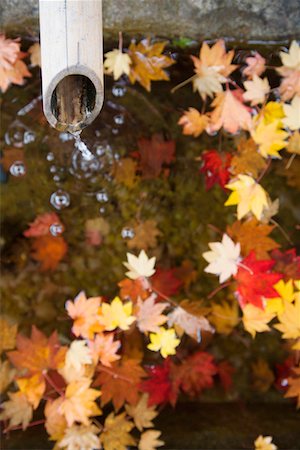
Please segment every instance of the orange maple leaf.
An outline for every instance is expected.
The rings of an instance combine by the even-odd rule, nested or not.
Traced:
[[[67,347],[61,347],[59,343],[57,333],[56,331],[48,338],[33,325],[30,339],[20,334],[17,335],[17,345],[16,343],[17,350],[8,352],[7,355],[12,364],[18,369],[27,371],[26,375],[32,375],[42,373],[51,369],[56,369],[62,366],[64,362]]]
[[[72,332],[73,332],[75,336],[83,336],[81,337],[92,339],[95,332],[100,332],[105,328],[100,325],[98,318],[98,314],[100,307],[101,297],[93,297],[87,298],[85,293],[82,290],[75,298],[73,303],[70,299],[67,301],[65,306],[68,314],[73,320]]]
[[[101,386],[102,395],[101,398],[101,404],[105,405],[112,400],[115,410],[117,411],[122,407],[125,402],[132,404],[136,404],[139,399],[139,395],[141,378],[147,375],[146,374],[138,360],[131,359],[127,359],[114,364],[110,370],[100,365],[97,369],[101,372],[97,377],[94,384],[96,386]]]
[[[127,278],[122,280],[117,284],[120,288],[120,297],[124,300],[131,300],[132,302],[136,302],[139,297],[142,299],[146,299],[149,295],[147,290],[144,287],[140,279],[132,280]]]
[[[206,128],[209,122],[209,117],[205,114],[201,114],[197,109],[190,107],[188,111],[184,111],[184,114],[179,118],[178,124],[183,126],[183,135],[192,135],[197,138]]]
[[[67,252],[68,247],[66,242],[62,236],[55,237],[50,235],[45,235],[34,239],[32,243],[32,257],[41,263],[41,270],[44,271],[51,270],[55,270],[60,261],[61,261]]]
[[[274,226],[260,223],[255,217],[247,221],[235,221],[232,225],[227,227],[227,233],[233,240],[240,243],[242,255],[247,256],[254,249],[256,256],[257,259],[271,259],[268,252],[281,246],[268,236],[274,228]]]
[[[20,51],[20,44],[18,39],[14,40],[6,39],[5,35],[1,34],[0,37],[0,87],[3,93],[6,91],[11,83],[22,85],[24,82],[24,77],[31,77],[31,74],[28,70],[26,64],[22,60],[26,55],[26,53]]]

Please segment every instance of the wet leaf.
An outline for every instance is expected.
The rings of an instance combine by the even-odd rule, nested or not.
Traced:
[[[163,358],[165,358],[170,355],[174,355],[176,352],[176,347],[180,344],[180,340],[176,336],[175,330],[173,328],[167,329],[160,327],[158,332],[154,333],[150,333],[150,344],[147,345],[147,348],[153,351],[160,351]]]
[[[148,428],[154,426],[152,421],[158,414],[158,413],[153,406],[148,406],[148,394],[143,394],[140,398],[139,402],[135,405],[125,405],[126,412],[133,418],[135,425],[140,432],[145,428]]]
[[[179,385],[172,380],[172,375],[173,371],[177,368],[170,358],[167,358],[162,365],[153,365],[148,367],[147,370],[149,378],[141,383],[141,387],[142,391],[149,393],[149,405],[155,405],[169,403],[174,406],[176,403],[179,392]]]
[[[44,393],[46,389],[46,382],[41,374],[36,374],[29,378],[17,378],[17,384],[19,389],[27,398],[29,403],[32,405],[33,409],[36,409],[39,405]]]
[[[131,59],[128,54],[124,53],[118,49],[113,49],[113,50],[104,54],[105,58],[104,65],[105,72],[113,75],[114,80],[118,80],[123,74],[129,75],[130,71],[130,66],[132,63]]]
[[[11,366],[8,360],[4,360],[6,361],[0,361],[0,394],[3,394],[6,390],[7,388],[13,380],[16,374],[16,370]]]
[[[28,52],[30,55],[30,61],[33,67],[37,66],[40,67],[41,67],[41,53],[40,44],[37,42],[35,43],[29,47]]]
[[[67,252],[68,246],[64,238],[60,236],[56,237],[49,235],[44,235],[46,236],[41,236],[32,240],[32,258],[39,262],[41,271],[55,270],[61,260],[63,259]]]
[[[11,325],[3,316],[1,317],[0,318],[0,355],[3,351],[15,349],[16,344],[17,328],[18,328],[17,324]]]
[[[255,450],[277,450],[277,446],[271,442],[273,438],[270,436],[263,437],[261,434],[255,441],[254,443],[255,447]]]
[[[186,259],[182,262],[181,266],[177,267],[174,269],[174,273],[175,277],[179,279],[183,284],[183,286],[187,289],[189,288],[192,283],[196,281],[197,277],[197,271],[195,270],[193,265],[191,261],[187,259]]]
[[[88,342],[88,346],[91,352],[92,359],[95,366],[99,362],[104,366],[111,367],[112,363],[118,360],[121,356],[117,354],[117,352],[121,346],[121,342],[117,340],[114,342],[114,333],[108,334],[97,334],[93,340]]]
[[[70,300],[67,301],[65,307],[68,314],[73,320],[72,332],[76,335],[74,336],[92,339],[95,331],[102,331],[104,327],[100,325],[98,315],[99,310],[101,301],[101,297],[93,297],[87,298],[85,293],[82,290],[75,298],[73,302]]]
[[[254,75],[260,76],[266,70],[266,66],[265,65],[266,61],[258,52],[254,52],[253,56],[248,57],[245,61],[246,61],[247,66],[243,70],[243,74],[249,78],[253,78]]]
[[[155,295],[150,296],[145,300],[138,299],[137,304],[137,310],[136,314],[137,322],[137,326],[142,333],[153,332],[159,332],[160,328],[159,327],[167,321],[167,316],[161,313],[170,305],[167,303],[163,303],[161,302],[155,303]]]
[[[155,178],[159,176],[162,172],[166,175],[168,175],[168,169],[166,168],[175,158],[175,141],[171,140],[166,142],[160,135],[153,135],[150,141],[144,138],[139,139],[138,142],[139,154],[138,152],[139,160],[139,167],[143,178],[148,179]]]
[[[141,450],[154,450],[164,445],[165,444],[163,440],[157,439],[160,437],[161,433],[160,431],[154,430],[148,430],[143,433],[142,432],[141,438],[139,442],[138,449]]]
[[[25,77],[31,77],[31,75],[22,59],[27,55],[20,51],[20,46],[19,39],[13,40],[6,38],[4,34],[0,34],[0,88],[4,93],[11,84],[23,85]]]
[[[239,323],[239,319],[238,306],[236,302],[229,302],[223,301],[220,303],[212,303],[211,309],[211,313],[209,319],[212,324],[216,329],[217,332],[225,335],[229,335],[232,331]]]
[[[300,127],[300,96],[296,96],[292,99],[291,104],[284,104],[283,107],[285,115],[285,116],[282,121],[286,127],[287,127],[291,130],[295,131],[299,129]]]
[[[289,153],[300,155],[300,135],[299,131],[294,132],[290,138],[289,137],[287,148],[286,148]]]
[[[131,158],[122,158],[118,161],[117,161],[113,170],[113,175],[117,183],[120,183],[125,185],[126,187],[131,188],[135,185],[138,179],[136,175],[137,167],[137,162],[135,161]]]
[[[106,331],[111,331],[119,327],[122,330],[128,330],[130,326],[136,319],[132,314],[132,302],[123,303],[119,297],[115,297],[110,304],[108,303],[102,303],[100,321]]]
[[[120,297],[124,300],[130,300],[134,303],[136,302],[138,298],[145,300],[149,295],[148,291],[145,288],[141,280],[139,279],[134,280],[128,279],[123,279],[117,284],[120,288]]]
[[[249,102],[253,106],[264,103],[266,98],[270,91],[270,86],[267,78],[263,79],[254,74],[252,80],[244,82],[244,86],[246,90],[243,94],[244,100]]]
[[[199,316],[191,314],[184,309],[180,306],[177,306],[172,312],[168,314],[168,327],[174,327],[177,334],[181,337],[185,333],[191,337],[199,342],[201,341],[201,331],[204,330],[213,334],[214,330],[209,323],[207,319],[203,316]]]
[[[263,157],[267,158],[270,156],[274,158],[282,158],[278,152],[282,149],[287,146],[287,141],[285,140],[288,136],[288,133],[280,128],[279,123],[275,121],[271,123],[266,125],[262,119],[255,128],[252,133],[252,137],[258,146],[258,150]]]
[[[130,271],[126,272],[127,277],[133,280],[135,280],[141,277],[151,277],[155,272],[155,268],[154,270],[156,259],[155,257],[150,258],[149,259],[144,250],[142,250],[137,257],[131,253],[127,253],[127,262],[123,262],[124,266]]]
[[[300,297],[295,299],[294,304],[287,300],[283,300],[284,304],[284,311],[280,314],[278,316],[279,323],[274,325],[275,328],[279,330],[282,334],[283,339],[300,339]],[[296,342],[295,347],[298,346]]]
[[[300,279],[300,256],[297,256],[295,247],[290,249],[282,252],[276,249],[277,250],[272,251],[271,256],[275,262],[274,269],[275,271],[283,274],[285,280],[294,279]]]
[[[59,442],[59,448],[63,448],[66,450],[84,449],[87,450],[100,450],[100,443],[98,435],[100,431],[98,427],[94,425],[90,424],[86,426],[84,425],[73,425],[65,430],[64,436]]]
[[[60,410],[60,407],[64,399],[63,397],[59,397],[54,400],[48,400],[46,403],[44,412],[46,420],[45,425],[46,430],[49,435],[51,440],[60,440],[64,435],[65,429],[67,428],[67,424],[66,420],[64,416]]]
[[[291,44],[290,48],[288,52],[280,52],[280,55],[283,66],[276,69],[283,77],[279,89],[281,95],[281,99],[284,101],[292,99],[296,95],[300,95],[300,47],[297,41],[293,40]]]
[[[129,249],[134,249],[134,248],[147,250],[150,248],[155,248],[157,245],[157,238],[162,234],[157,227],[157,223],[154,219],[150,219],[143,222],[137,224],[133,227],[134,233],[134,237],[126,242]]]
[[[54,224],[59,226],[61,230],[61,234],[65,228],[57,214],[53,212],[48,213],[44,213],[37,216],[33,222],[29,223],[29,228],[23,232],[23,235],[28,238],[44,236],[51,235],[50,227]]]
[[[26,396],[21,392],[19,391],[14,393],[8,393],[9,399],[1,404],[2,412],[0,412],[0,420],[9,420],[9,426],[12,427],[17,426],[21,424],[23,431],[27,428],[29,423],[32,419],[33,411],[32,407],[28,401]]]
[[[260,172],[261,172],[265,169],[267,164],[265,160],[258,152],[256,143],[251,139],[241,139],[237,147],[237,152],[233,156],[231,162],[231,172],[235,175],[244,174],[257,178]]]
[[[203,164],[199,172],[205,173],[205,184],[207,191],[216,184],[219,184],[224,190],[224,188],[230,177],[229,168],[231,164],[231,160],[232,156],[230,153],[220,153],[215,150],[207,150],[202,153],[201,157]]]
[[[175,295],[179,292],[179,290],[182,285],[182,281],[176,277],[176,268],[172,269],[168,269],[158,268],[155,274],[151,279],[151,284],[153,289],[158,295],[160,298],[160,293],[168,297]]]
[[[105,450],[127,450],[129,446],[135,446],[135,439],[128,433],[134,428],[134,424],[126,418],[126,414],[124,411],[122,414],[116,415],[114,413],[110,413],[108,417],[106,418],[103,431],[100,436],[100,442],[102,443]]]
[[[191,107],[179,118],[178,124],[183,126],[183,135],[191,135],[197,138],[205,130],[208,125],[209,121],[209,117],[205,114],[201,114],[197,109]]]

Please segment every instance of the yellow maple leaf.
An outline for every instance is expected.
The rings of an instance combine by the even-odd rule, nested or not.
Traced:
[[[250,176],[240,174],[237,181],[234,181],[226,185],[225,187],[233,191],[230,195],[228,199],[225,203],[225,206],[237,205],[237,216],[239,220],[244,217],[247,213],[252,212],[259,221],[263,214],[263,210],[268,207],[268,199],[266,191]]]
[[[279,330],[282,334],[283,339],[300,339],[300,299],[298,296],[293,304],[287,300],[284,300],[284,311],[278,315],[278,319],[280,323],[274,325],[275,328]],[[299,342],[295,343],[297,349],[298,348]]]
[[[65,397],[58,409],[59,413],[65,416],[65,418],[69,427],[73,425],[74,422],[80,422],[86,425],[89,425],[89,417],[101,414],[101,411],[94,401],[102,394],[99,390],[93,389],[90,388],[91,380],[82,378],[81,380],[72,382],[67,386],[65,393]]]
[[[0,420],[9,420],[9,426],[13,427],[21,424],[23,430],[25,430],[32,418],[33,411],[32,406],[29,402],[26,396],[22,392],[18,391],[14,393],[8,393],[9,399],[1,404],[2,410],[0,414]]]
[[[4,361],[0,361],[0,394],[2,394],[13,380],[16,373],[16,371],[10,364],[8,360]]]
[[[96,425],[90,424],[86,426],[84,425],[77,425],[73,424],[70,428],[65,429],[64,435],[58,443],[59,448],[63,448],[66,450],[85,450],[100,449],[100,443],[98,433],[99,435],[100,430]]]
[[[261,435],[255,440],[254,444],[255,446],[255,450],[277,450],[277,446],[271,442],[273,438],[270,436],[266,436],[264,437]]]
[[[25,394],[29,402],[35,410],[37,408],[42,398],[45,391],[46,387],[45,379],[40,374],[36,374],[29,378],[21,378],[17,379],[17,383],[20,390],[23,394]]]
[[[0,354],[4,351],[14,349],[16,344],[17,327],[16,323],[15,325],[11,325],[4,317],[0,317]]]
[[[205,114],[201,114],[197,109],[190,107],[188,111],[184,111],[184,114],[179,118],[178,124],[183,126],[183,135],[192,135],[197,138],[206,128],[209,122],[209,117]]]
[[[269,312],[257,307],[250,303],[248,303],[243,309],[243,316],[242,318],[245,330],[249,332],[254,339],[256,332],[262,332],[271,330],[267,324],[275,317],[274,313]]]
[[[130,431],[134,428],[134,424],[126,418],[126,414],[124,411],[122,414],[116,415],[114,413],[110,413],[106,419],[104,425],[103,431],[100,436],[100,442],[102,443],[105,450],[127,450],[128,446],[135,445],[135,439],[130,435]]]
[[[272,312],[276,314],[281,314],[284,310],[284,300],[291,302],[295,299],[295,295],[293,283],[293,280],[289,280],[286,284],[283,280],[281,280],[273,286],[280,296],[278,297],[266,299],[266,309],[268,312]]]
[[[283,119],[285,115],[283,109],[283,105],[280,103],[274,101],[270,101],[265,104],[257,117],[257,120],[262,120],[265,124],[266,125],[276,122],[278,125],[278,127],[282,127],[282,123],[281,119]]]
[[[161,436],[161,432],[153,429],[152,430],[148,430],[143,433],[142,434],[139,442],[138,449],[139,450],[154,450],[158,447],[162,446],[165,444],[163,440],[157,439]]]
[[[118,49],[114,49],[106,53],[105,54],[104,68],[107,74],[113,74],[114,80],[118,80],[123,74],[129,75],[130,71],[130,66],[132,63],[131,59],[128,54],[124,53]]]
[[[136,405],[124,405],[127,412],[133,419],[136,426],[139,431],[141,431],[145,428],[148,428],[153,426],[152,420],[159,414],[155,410],[155,406],[148,406],[148,402],[149,396],[148,394],[143,394],[139,401]]]
[[[119,297],[115,297],[111,303],[112,304],[104,303],[102,304],[100,321],[104,326],[106,331],[111,331],[117,328],[124,330],[128,330],[130,326],[136,319],[132,314],[132,302],[130,301],[124,304]]]
[[[137,167],[137,162],[132,159],[133,158],[122,158],[118,161],[115,164],[113,170],[113,175],[118,184],[119,183],[123,184],[129,188],[132,188],[136,183],[138,179],[136,175]]]
[[[258,150],[263,157],[267,158],[270,156],[276,158],[282,158],[278,152],[282,149],[287,146],[287,141],[284,140],[290,135],[285,131],[278,127],[279,123],[274,121],[269,124],[265,124],[264,121],[260,121],[252,133],[252,137],[258,146]]]
[[[296,131],[296,132],[292,134],[288,141],[287,150],[290,153],[300,155],[300,135],[299,131]]]
[[[160,351],[161,355],[165,358],[169,355],[174,355],[176,352],[175,348],[179,345],[181,339],[177,339],[174,328],[166,329],[161,326],[159,332],[155,333],[150,333],[150,339],[151,343],[147,345],[147,348],[153,351]]]
[[[212,303],[211,309],[211,313],[209,317],[210,322],[212,323],[218,333],[226,335],[229,335],[239,322],[239,317],[237,301],[231,302],[222,301],[220,304],[216,303]]]
[[[41,67],[41,53],[40,44],[37,42],[35,43],[29,47],[28,52],[30,55],[30,61],[33,67],[37,66]]]
[[[46,430],[50,437],[49,438],[50,440],[54,440],[56,441],[62,438],[67,427],[67,423],[65,418],[63,414],[59,410],[60,407],[65,398],[59,397],[54,400],[48,400],[46,403],[44,412],[46,420],[45,425]]]

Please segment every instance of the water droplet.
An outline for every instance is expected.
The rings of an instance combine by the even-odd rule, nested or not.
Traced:
[[[52,161],[55,159],[54,153],[53,152],[49,152],[46,157],[47,161],[51,162]]]
[[[49,228],[50,233],[55,237],[56,237],[62,234],[64,229],[62,225],[58,223],[53,223],[55,224],[51,224]]]
[[[125,87],[118,85],[114,85],[112,89],[112,94],[116,97],[123,97],[125,95],[126,91],[126,87]]]
[[[23,140],[24,142],[24,144],[28,144],[35,141],[36,137],[36,134],[34,132],[30,131],[25,131]]]
[[[49,170],[50,170],[50,173],[54,173],[58,170],[57,169],[55,165],[52,165]]]
[[[117,125],[123,125],[125,121],[125,117],[124,114],[118,114],[113,117],[114,123]]]
[[[105,147],[102,145],[97,145],[96,148],[96,154],[99,156],[103,156],[105,153]]]
[[[60,176],[58,175],[54,175],[53,177],[53,181],[56,182],[60,182],[61,180]]]
[[[26,173],[26,168],[23,162],[21,161],[15,161],[10,167],[9,171],[12,176],[19,177],[24,176]]]
[[[67,132],[61,132],[59,135],[60,140],[63,142],[67,142],[73,140],[74,136],[71,134]]]
[[[68,193],[64,191],[59,189],[59,190],[53,193],[52,194],[50,198],[50,204],[58,210],[64,209],[70,205],[70,197]]]
[[[10,145],[18,148],[22,148],[24,145],[24,136],[27,129],[20,121],[15,121],[9,128],[4,137],[7,145]]]
[[[121,235],[123,239],[130,239],[134,238],[135,234],[134,230],[132,228],[128,227],[124,227],[121,232]]]
[[[100,191],[96,193],[96,198],[98,202],[104,203],[108,202],[109,198],[107,192],[104,190]]]
[[[99,210],[100,214],[104,214],[106,212],[106,208],[104,207],[100,207]]]
[[[112,128],[111,131],[113,135],[117,135],[119,132],[120,131],[116,128]]]
[[[286,387],[288,384],[288,380],[286,379],[282,379],[281,384],[281,386]]]

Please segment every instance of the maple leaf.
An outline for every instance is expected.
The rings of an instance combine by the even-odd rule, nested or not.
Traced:
[[[80,381],[74,381],[67,385],[65,393],[65,396],[58,409],[59,413],[65,417],[68,427],[71,427],[75,422],[79,422],[89,426],[89,417],[101,414],[101,411],[96,404],[95,401],[102,393],[98,390],[90,388],[91,380],[82,378]]]
[[[21,85],[24,83],[24,77],[31,77],[31,75],[22,59],[27,55],[20,51],[20,46],[19,39],[12,40],[6,38],[4,34],[0,34],[0,88],[4,94],[7,90],[11,83]]]
[[[254,52],[253,56],[248,57],[245,61],[247,65],[248,66],[243,69],[243,74],[249,78],[253,78],[254,75],[260,76],[266,70],[266,66],[265,65],[266,61],[258,52]]]
[[[193,338],[199,342],[201,341],[201,331],[204,330],[212,333],[215,331],[204,316],[198,316],[188,313],[183,307],[177,306],[172,312],[168,314],[168,326],[170,327],[174,326],[176,333],[181,337],[185,333]]]
[[[286,150],[290,153],[300,155],[300,134],[297,130],[296,132],[292,134],[288,141],[288,144]]]
[[[251,334],[254,339],[257,331],[258,332],[270,331],[270,327],[267,324],[275,317],[275,313],[265,310],[264,310],[259,307],[257,307],[250,303],[247,303],[243,308],[243,318],[242,318],[245,330]]]
[[[147,430],[141,434],[141,437],[138,446],[138,450],[154,450],[158,447],[162,446],[165,444],[163,440],[157,439],[160,437],[161,433],[160,431],[154,430]]]
[[[212,303],[211,312],[209,319],[210,321],[216,329],[217,332],[221,334],[229,335],[236,326],[238,325],[239,321],[238,307],[236,302],[230,302],[222,301],[220,304],[216,303]]]
[[[274,365],[276,366],[276,377],[275,386],[278,390],[282,392],[286,392],[288,385],[287,378],[291,375],[291,371],[294,365],[294,359],[292,355],[291,355],[285,359],[282,363]]]
[[[46,235],[34,239],[32,243],[32,258],[41,263],[41,270],[44,271],[51,270],[55,270],[60,261],[62,260],[67,252],[68,248],[67,244],[63,237],[55,237],[51,235]]]
[[[235,244],[230,237],[225,233],[222,238],[222,242],[212,242],[208,244],[211,250],[211,251],[202,253],[203,258],[210,264],[203,270],[207,273],[218,275],[220,283],[222,283],[237,273],[238,268],[238,264],[240,261],[240,243]]]
[[[271,256],[275,263],[274,270],[283,274],[285,280],[289,280],[290,278],[295,279],[300,279],[300,256],[297,256],[295,247],[284,252],[276,249],[272,251]]]
[[[152,421],[158,414],[158,413],[153,406],[148,406],[148,402],[149,398],[148,394],[143,394],[139,401],[136,405],[125,405],[126,412],[133,418],[135,425],[140,432],[145,428],[148,428],[154,426]]]
[[[41,67],[41,51],[40,44],[37,42],[35,43],[29,47],[28,52],[30,56],[30,61],[32,66],[34,67],[36,66]]]
[[[117,284],[120,288],[120,297],[124,300],[130,300],[135,303],[139,297],[144,301],[148,296],[149,295],[142,282],[141,279],[132,280],[130,279],[123,279]]]
[[[298,130],[300,127],[300,96],[296,96],[292,99],[291,104],[284,104],[283,107],[285,115],[285,116],[282,120],[282,121],[286,127],[287,127],[291,130]]]
[[[175,63],[170,57],[162,54],[167,42],[157,42],[153,44],[150,43],[150,39],[143,39],[137,45],[133,40],[128,48],[128,53],[132,63],[130,67],[129,80],[133,85],[137,80],[149,93],[151,89],[151,81],[165,80],[169,80],[169,76],[164,69]]]
[[[137,180],[136,174],[137,168],[137,162],[135,161],[131,158],[121,158],[120,160],[116,162],[113,171],[113,175],[118,184],[119,183],[124,184],[126,187],[131,188],[136,184]]]
[[[300,408],[300,368],[294,367],[292,370],[295,376],[292,376],[288,378],[288,389],[286,393],[285,392],[285,397],[297,397],[297,408]]]
[[[68,366],[75,371],[79,372],[82,368],[83,365],[92,363],[92,357],[91,352],[85,340],[74,340],[70,345],[66,353],[65,360],[65,365]]]
[[[264,105],[261,110],[258,116],[254,117],[255,124],[259,118],[259,120],[261,119],[265,125],[275,122],[278,124],[278,128],[282,126],[282,120],[284,117],[284,112],[282,103],[278,103],[274,101],[270,101]]]
[[[264,208],[263,213],[261,220],[262,223],[268,224],[273,216],[279,213],[279,197],[272,202],[269,198],[268,201],[268,207],[266,208]]]
[[[127,450],[130,445],[135,446],[135,439],[128,433],[134,428],[134,424],[126,418],[126,414],[124,411],[122,414],[116,415],[114,413],[110,413],[108,417],[106,418],[103,431],[100,436],[100,442],[102,443],[105,450]]]
[[[139,168],[141,172],[144,179],[148,179],[157,178],[161,173],[165,165],[169,165],[175,158],[175,141],[173,140],[165,141],[160,134],[154,134],[150,140],[144,138],[138,139],[138,146]],[[163,174],[168,175],[168,169],[165,169]]]
[[[159,332],[161,325],[167,321],[167,316],[160,314],[170,305],[167,303],[155,303],[156,295],[151,295],[145,300],[138,299],[137,306],[138,307],[136,315],[137,321],[137,326],[141,332],[155,332],[153,333]]]
[[[175,348],[179,345],[181,339],[177,339],[175,331],[173,328],[167,329],[160,327],[158,332],[154,333],[150,333],[150,344],[147,345],[147,348],[153,351],[160,351],[161,355],[165,358],[170,355],[174,355],[176,352]]]
[[[135,280],[141,277],[151,277],[155,272],[154,265],[155,267],[156,257],[148,258],[144,250],[141,250],[138,257],[130,253],[127,253],[127,262],[123,262],[124,266],[129,270],[126,274],[127,277],[133,280]]]
[[[274,158],[282,158],[278,152],[282,149],[287,146],[287,141],[284,140],[290,135],[287,132],[279,128],[278,122],[274,121],[269,124],[265,124],[264,121],[260,121],[252,133],[252,137],[258,146],[258,150],[261,155],[266,158],[270,156]]]
[[[29,402],[33,407],[34,410],[38,407],[46,389],[46,384],[44,378],[40,374],[36,374],[29,378],[17,378],[17,382],[19,389],[27,398]]]
[[[23,431],[27,428],[29,423],[32,419],[33,411],[32,407],[27,398],[22,392],[18,391],[14,393],[8,393],[9,399],[1,404],[2,411],[0,413],[0,420],[9,420],[9,426],[12,427],[17,426],[21,424]]]
[[[143,222],[137,224],[133,227],[134,233],[134,237],[126,242],[129,249],[137,248],[141,250],[141,249],[148,250],[149,248],[153,248],[157,246],[157,237],[161,235],[160,231],[157,227],[157,221],[150,219]]]
[[[0,354],[4,351],[14,349],[16,344],[17,329],[18,327],[16,324],[12,325],[2,316],[0,316]]]
[[[231,238],[240,243],[242,256],[247,256],[252,250],[254,250],[257,259],[271,259],[268,252],[281,246],[268,236],[275,227],[272,225],[262,224],[255,218],[251,219],[243,222],[239,221],[235,221],[231,226],[227,226],[227,233]]]
[[[1,152],[0,160],[1,164],[6,172],[9,172],[11,167],[15,162],[19,162],[23,164],[25,168],[26,166],[25,162],[24,149],[20,148],[8,147],[9,148],[4,148]],[[24,176],[21,173],[20,176]],[[25,176],[25,171],[24,174]]]
[[[107,74],[113,74],[114,80],[118,80],[123,74],[129,75],[130,71],[130,66],[132,62],[128,54],[124,53],[118,49],[113,49],[112,51],[105,53],[105,60],[103,65],[105,70]]]
[[[255,306],[262,309],[264,308],[263,303],[263,297],[268,298],[276,297],[277,294],[273,286],[282,278],[282,275],[278,273],[272,273],[270,272],[274,265],[274,260],[257,260],[253,250],[242,262],[235,277],[237,284],[237,293],[239,302],[243,309],[248,302]]]
[[[280,55],[283,65],[276,70],[284,77],[280,85],[279,90],[283,101],[289,100],[295,96],[293,95],[300,95],[300,47],[298,43],[294,40],[291,44],[290,48],[288,52],[280,52]]]
[[[184,360],[182,364],[176,368],[176,373],[174,370],[174,375],[176,382],[185,393],[191,396],[194,396],[199,394],[205,389],[212,387],[214,382],[213,377],[217,372],[217,367],[214,362],[213,356],[206,352],[198,351]]]
[[[0,359],[0,394],[4,393],[5,392],[7,388],[13,380],[16,374],[16,369],[12,368],[8,360],[2,361]]]
[[[46,430],[49,435],[51,440],[60,440],[64,435],[65,430],[67,427],[67,423],[65,418],[63,414],[59,410],[60,407],[65,398],[59,397],[54,400],[48,400],[46,403],[44,412],[46,420],[45,425]]]
[[[95,381],[95,386],[101,386],[102,395],[101,398],[101,403],[103,406],[112,401],[115,409],[117,411],[122,407],[125,402],[135,405],[138,401],[139,397],[139,386],[142,378],[146,375],[138,360],[130,359],[126,359],[112,365],[112,368],[108,370],[98,365],[98,369],[100,372]]]
[[[98,435],[100,431],[98,427],[94,425],[87,425],[89,426],[81,425],[72,425],[71,427],[66,429],[63,437],[58,443],[58,447],[67,450],[73,450],[77,449],[86,450],[100,450],[101,446]]]
[[[253,378],[252,386],[255,391],[264,393],[268,391],[272,385],[275,379],[274,374],[269,365],[265,360],[261,358],[251,364],[252,374],[252,380]]]
[[[279,324],[275,324],[274,327],[279,330],[282,334],[282,339],[298,339],[300,336],[300,297],[296,297],[294,304],[287,300],[283,300],[284,304],[284,311],[278,315]],[[297,342],[294,347],[298,347]]]
[[[174,269],[174,273],[175,277],[181,281],[186,289],[188,289],[191,283],[195,282],[197,278],[197,271],[195,270],[193,265],[191,261],[187,259],[186,259],[182,262],[181,266],[177,267]]]
[[[193,88],[195,92],[197,90],[204,101],[207,96],[212,97],[214,93],[218,93],[222,91],[222,83],[225,83],[229,74],[235,70],[237,66],[231,64],[235,52],[232,50],[226,53],[225,43],[224,40],[219,40],[210,48],[207,43],[204,42],[200,50],[199,57],[191,56],[194,63],[196,76],[193,80]]]
[[[237,153],[232,157],[231,162],[231,172],[235,175],[244,174],[252,176],[253,178],[257,178],[260,172],[266,168],[266,162],[264,158],[258,153],[256,143],[251,139],[241,139],[237,147]]]
[[[201,157],[203,164],[199,172],[205,173],[205,186],[207,191],[215,185],[215,184],[219,184],[223,189],[228,181],[230,176],[229,172],[229,168],[231,164],[232,155],[228,153],[220,153],[215,150],[207,150],[209,151],[204,151]]]
[[[99,309],[101,301],[101,297],[93,297],[87,298],[85,293],[86,292],[82,291],[75,297],[74,302],[68,300],[65,305],[68,314],[73,320],[72,332],[77,337],[81,336],[85,338],[93,338],[95,326],[98,322],[97,316]]]
[[[117,361],[120,357],[117,352],[121,346],[121,341],[114,341],[114,336],[113,332],[108,334],[97,334],[93,341],[88,341],[88,345],[91,352],[92,358],[95,365],[99,362],[104,366],[111,367],[111,363]]]
[[[264,103],[265,99],[267,95],[270,91],[270,86],[267,78],[262,79],[256,75],[254,75],[252,80],[244,82],[244,86],[246,90],[243,94],[244,100],[248,101],[253,106]]]
[[[157,268],[155,275],[151,279],[151,284],[153,289],[157,294],[160,299],[160,292],[164,296],[169,297],[177,294],[179,290],[182,285],[182,281],[175,276],[177,268],[169,269]]]
[[[273,438],[270,436],[263,437],[261,434],[255,441],[254,443],[255,447],[255,450],[277,450],[277,446],[271,442]]]
[[[124,330],[128,330],[130,326],[136,319],[132,314],[132,302],[130,301],[124,304],[119,297],[115,297],[111,303],[112,304],[104,303],[102,304],[100,320],[106,331],[111,331],[117,328]]]
[[[218,374],[220,378],[221,383],[225,391],[227,391],[231,389],[233,383],[232,376],[236,371],[236,369],[226,360],[222,361],[218,364]]]
[[[102,244],[103,240],[103,238],[109,234],[110,230],[110,226],[108,222],[103,218],[101,217],[97,217],[99,218],[92,219],[88,219],[85,223],[85,230],[86,240],[89,245],[94,246],[98,246]]]
[[[64,361],[66,351],[66,347],[60,347],[56,330],[49,338],[48,338],[34,326],[32,326],[31,337],[30,339],[19,334],[17,336],[17,350],[13,351],[7,353],[8,358],[16,368],[22,370],[27,369],[27,375],[32,375],[46,371],[50,369],[54,370],[62,366]]]
[[[179,118],[178,124],[183,126],[183,135],[193,135],[194,137],[198,137],[205,130],[208,125],[209,121],[209,117],[205,114],[201,114],[197,109],[190,107],[188,111],[184,111],[184,114]]]
[[[296,296],[294,291],[293,280],[289,280],[286,284],[283,280],[281,280],[273,286],[278,293],[280,297],[272,298],[267,300],[266,309],[267,311],[272,312],[278,315],[279,314],[283,313],[284,309],[284,305],[283,300],[285,300],[289,302],[292,302]]]
[[[227,89],[225,92],[221,92],[217,94],[211,105],[215,109],[211,112],[210,119],[209,131],[212,132],[218,131],[222,127],[230,133],[235,134],[239,129],[248,130],[252,129],[252,124],[251,115],[248,108],[242,102],[242,94],[241,90],[231,90]]]
[[[251,211],[257,219],[260,220],[262,216],[264,208],[268,206],[268,199],[266,191],[251,177],[247,175],[238,174],[238,180],[232,182],[226,185],[225,187],[233,191],[230,195],[227,201],[225,202],[225,206],[237,205],[237,216],[239,220],[241,219]]]
[[[37,216],[33,222],[29,223],[29,228],[23,232],[23,235],[28,238],[49,235],[51,234],[50,229],[51,225],[55,224],[60,226],[61,232],[65,231],[62,223],[56,213],[51,212],[49,213],[44,213]]]
[[[160,365],[154,365],[147,368],[149,378],[141,383],[141,390],[149,394],[149,406],[153,405],[164,404],[168,402],[174,406],[177,400],[179,390],[179,386],[173,382],[172,377],[172,373],[174,369],[175,371],[177,366],[175,366],[169,357]]]

